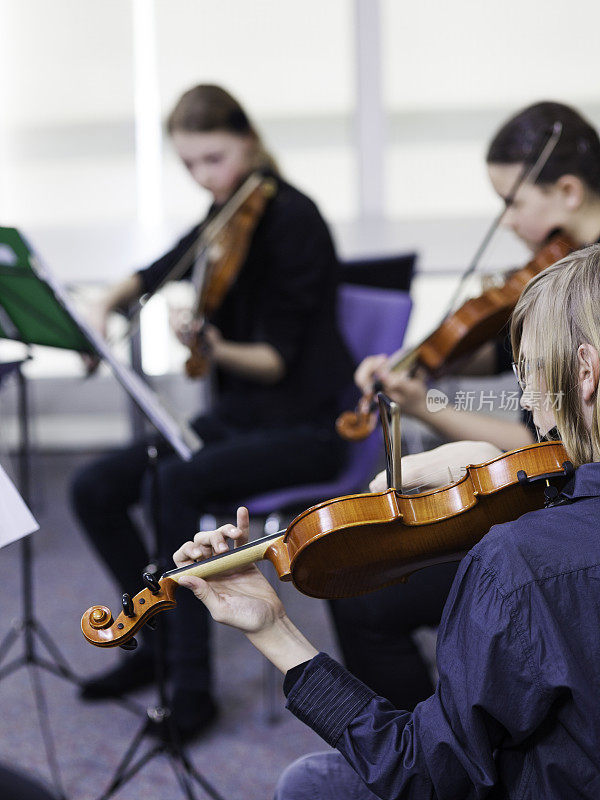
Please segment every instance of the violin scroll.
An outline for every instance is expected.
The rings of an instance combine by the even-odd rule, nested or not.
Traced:
[[[176,581],[167,578],[157,581],[158,591],[147,582],[147,587],[133,597],[115,621],[110,610],[107,606],[96,605],[90,608],[83,614],[81,622],[81,629],[84,636],[90,643],[100,647],[106,647],[121,646],[131,641],[134,635],[148,620],[161,611],[174,609],[177,604],[174,598],[175,589],[177,585]]]
[[[355,410],[344,412],[338,416],[335,424],[338,435],[348,441],[361,441],[367,438],[376,428],[378,416],[375,405],[373,395],[368,395],[361,398]]]

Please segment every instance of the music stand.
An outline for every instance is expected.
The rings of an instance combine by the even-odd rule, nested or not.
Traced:
[[[0,337],[19,341],[28,345],[37,344],[78,351],[99,357],[108,364],[113,374],[133,402],[182,459],[187,461],[204,445],[192,428],[169,412],[150,388],[138,375],[115,359],[104,340],[87,323],[72,305],[66,291],[56,280],[20,232],[13,228],[0,227]],[[109,787],[101,798],[107,798],[133,776],[156,755],[166,753],[179,783],[189,800],[196,800],[188,776],[193,778],[213,800],[224,800],[189,761],[178,738],[167,707],[164,680],[163,648],[157,643],[156,652],[159,696],[159,706],[147,709],[147,719],[130,744]],[[154,725],[159,727],[160,743],[127,769],[144,737]],[[155,487],[156,452],[149,446],[148,454]],[[81,683],[68,668],[64,672],[59,663],[58,674]],[[32,608],[32,586],[29,582],[27,607]],[[157,525],[158,516],[155,502],[153,513]],[[49,668],[45,661],[35,660],[39,665]]]
[[[27,535],[21,541],[21,587],[22,619],[14,621],[0,644],[0,663],[2,663],[14,644],[22,634],[25,641],[23,655],[14,659],[0,669],[0,681],[21,667],[27,667],[29,674],[47,761],[54,786],[61,800],[66,800],[59,769],[44,691],[37,668],[41,668],[79,684],[79,681],[46,630],[34,616],[33,607],[33,554],[31,537]],[[31,506],[31,458],[27,385],[21,366],[27,359],[0,365],[0,386],[8,376],[16,375],[18,391],[19,442],[18,447],[18,489],[26,504]],[[36,638],[41,642],[51,659],[41,657],[36,651]]]

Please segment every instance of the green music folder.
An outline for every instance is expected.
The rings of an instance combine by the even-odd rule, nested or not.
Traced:
[[[64,288],[54,277],[20,232],[14,228],[0,227],[0,338],[11,339],[30,344],[42,345],[83,352],[98,356],[109,366],[116,379],[151,424],[160,432],[182,459],[187,461],[204,445],[191,426],[169,411],[147,384],[130,368],[116,360],[107,344],[77,311]]]
[[[0,338],[13,339],[29,344],[36,344],[95,354],[96,350],[68,311],[68,299],[62,289],[56,284],[26,240],[16,228],[0,227]]]

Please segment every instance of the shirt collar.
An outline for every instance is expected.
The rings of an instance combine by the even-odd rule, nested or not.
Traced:
[[[600,462],[592,462],[581,465],[575,472],[573,477],[562,490],[561,494],[570,499],[576,499],[582,497],[589,497],[600,496]]]

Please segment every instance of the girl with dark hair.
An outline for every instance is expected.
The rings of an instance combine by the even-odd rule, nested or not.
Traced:
[[[596,242],[600,236],[600,140],[596,131],[574,108],[555,102],[541,102],[528,107],[511,117],[498,131],[489,145],[486,158],[489,177],[495,191],[507,207],[501,224],[510,229],[535,254],[555,231],[560,231],[580,247]],[[370,356],[359,365],[355,375],[356,384],[366,393],[378,378],[386,392],[409,414],[425,422],[442,437],[455,442],[466,440],[491,443],[501,450],[513,449],[532,442],[531,433],[523,425],[476,412],[462,411],[449,407],[431,414],[426,403],[427,386],[422,378],[389,372],[384,366],[387,356]],[[501,339],[483,347],[465,367],[467,374],[490,375],[510,368],[509,352]],[[558,137],[552,151],[533,181],[525,179],[513,197],[511,193],[519,178],[529,168],[534,165],[556,127]],[[410,479],[419,484],[420,462],[417,458],[407,465]],[[423,470],[431,471],[432,457],[422,456]],[[443,460],[454,464],[452,449],[443,451]],[[477,446],[471,448],[473,460],[477,460]]]
[[[563,231],[578,247],[598,241],[600,234],[600,141],[596,131],[576,109],[556,102],[543,102],[531,105],[510,118],[493,137],[486,156],[489,179],[507,209],[502,221],[535,253],[555,230]],[[437,626],[457,565],[447,564],[428,568],[412,575],[406,585],[397,585],[363,597],[331,601],[330,606],[345,663],[354,674],[398,707],[412,709],[434,689],[428,668],[412,635],[421,626]],[[381,382],[384,391],[408,413],[427,424],[449,442],[431,451],[408,455],[402,459],[403,486],[407,489],[447,484],[463,475],[465,465],[484,462],[506,450],[516,449],[536,441],[534,427],[519,421],[448,407],[431,414],[426,405],[427,385],[422,377],[393,373],[383,367],[388,355],[369,356],[358,368],[354,379],[363,392],[369,392],[376,378]],[[504,335],[482,347],[467,366],[469,375],[489,375],[511,370],[510,344]],[[513,196],[516,181],[534,165],[554,131],[560,134],[547,160],[532,181],[526,178]],[[370,484],[371,492],[388,488],[385,471]]]
[[[531,280],[517,302],[512,325],[512,346],[524,392],[522,402],[530,407],[537,427],[544,433],[556,426],[576,472],[547,508],[525,514],[513,522],[494,526],[463,559],[446,604],[438,637],[437,658],[440,677],[436,691],[412,711],[398,710],[326,654],[318,652],[289,619],[277,596],[255,565],[206,580],[190,576],[180,579],[220,622],[239,628],[284,674],[288,708],[335,749],[301,758],[282,773],[275,800],[357,800],[515,798],[533,800],[596,799],[600,794],[600,670],[600,538],[597,533],[600,508],[600,245],[594,245],[549,267]],[[236,524],[199,534],[174,553],[178,568],[217,553],[228,538],[242,545],[247,538],[248,511],[240,507]],[[530,401],[537,393],[543,398],[540,406]]]
[[[192,421],[205,446],[186,463],[160,445],[157,472],[161,532],[166,558],[183,538],[193,536],[207,504],[230,501],[290,485],[332,478],[343,464],[343,450],[334,432],[334,420],[339,407],[339,392],[351,381],[352,365],[336,326],[335,303],[338,266],[329,230],[314,203],[279,176],[276,165],[241,105],[224,88],[202,84],[185,93],[170,114],[167,125],[174,148],[195,182],[210,192],[214,201],[206,220],[193,228],[172,250],[146,269],[138,271],[108,291],[97,312],[97,326],[104,332],[108,314],[157,289],[194,249],[198,236],[252,173],[269,177],[275,189],[252,233],[240,271],[202,332],[205,354],[213,368],[217,397],[213,409]],[[90,464],[76,475],[72,489],[73,506],[83,529],[123,590],[135,591],[149,557],[129,510],[143,497],[148,508],[147,442],[141,442]],[[169,622],[168,667],[173,718],[183,739],[201,732],[216,715],[211,686],[208,615],[189,596]],[[141,646],[118,667],[83,684],[82,697],[95,700],[128,692],[153,680],[151,647],[143,636]],[[187,343],[190,333],[187,321],[177,322],[177,335]],[[191,278],[193,257],[182,278]]]
[[[575,109],[560,103],[546,101],[529,106],[513,116],[501,127],[492,140],[488,148],[486,159],[487,165],[500,165],[533,164],[543,142],[553,131],[558,123],[560,134],[550,156],[535,178],[534,185],[547,188],[568,174],[579,178],[588,189],[600,198],[600,140],[596,129]],[[539,246],[543,239],[532,243],[532,250]]]

